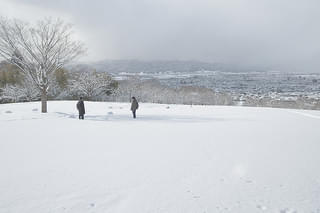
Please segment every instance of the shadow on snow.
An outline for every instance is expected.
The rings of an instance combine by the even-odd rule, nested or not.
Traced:
[[[220,118],[204,117],[189,116],[165,115],[141,115],[134,119],[129,114],[127,115],[108,114],[106,115],[85,115],[85,120],[96,121],[134,121],[163,121],[187,123],[204,122],[209,122],[228,121],[232,121],[229,119]],[[72,113],[54,112],[61,117],[73,119],[78,119],[78,115]]]

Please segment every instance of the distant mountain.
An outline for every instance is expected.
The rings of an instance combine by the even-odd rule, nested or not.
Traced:
[[[120,72],[137,73],[142,72],[146,73],[165,72],[171,71],[172,72],[190,72],[203,70],[214,71],[218,70],[228,72],[242,72],[259,71],[263,70],[253,67],[247,67],[232,65],[228,65],[220,63],[214,63],[195,61],[167,61],[163,60],[155,61],[126,60],[104,60],[102,61],[85,64],[73,64],[70,68],[74,70],[80,70],[84,71],[90,69],[94,69],[99,72],[120,73]]]
[[[215,70],[219,69],[219,64],[201,62],[193,61],[149,61],[127,60],[106,60],[92,64],[97,71],[104,71],[116,73],[119,72],[164,72],[168,71],[177,72],[188,72],[202,70]]]

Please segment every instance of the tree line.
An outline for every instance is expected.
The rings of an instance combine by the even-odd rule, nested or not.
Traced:
[[[96,101],[99,100],[103,100],[117,91],[118,86],[118,82],[113,79],[108,73],[101,73],[94,70],[84,71],[70,71],[64,68],[59,68],[53,72],[48,85],[47,96],[48,100],[72,100],[77,99],[81,96],[88,100]],[[15,65],[12,65],[4,61],[0,63],[0,102],[3,103],[16,102],[33,101],[37,101],[41,100],[41,91],[35,86],[33,82],[28,79]]]
[[[48,89],[48,100],[75,100],[82,96],[85,100],[98,101],[130,102],[132,96],[135,96],[139,101],[144,102],[166,104],[211,105],[235,105],[261,107],[293,108],[302,109],[320,109],[320,103],[319,99],[301,96],[295,99],[287,100],[276,99],[266,96],[233,94],[217,92],[209,88],[194,86],[184,86],[172,88],[166,85],[161,84],[158,80],[154,79],[143,80],[137,76],[133,76],[122,80],[115,80],[112,75],[105,72],[97,72],[94,70],[72,69],[60,68],[53,73]],[[0,64],[0,103],[18,102],[27,101],[39,101],[41,98],[41,94],[37,88],[32,84],[32,81],[26,80],[24,75],[15,66],[3,61]]]
[[[182,104],[231,105],[232,101],[231,96],[227,94],[217,93],[210,89],[198,87],[189,86],[178,88],[171,88],[161,84],[160,82],[154,79],[150,80],[143,80],[136,76],[123,80],[117,81],[109,74],[105,72],[97,72],[94,70],[83,71],[85,70],[70,70],[61,68],[53,72],[52,77],[48,86],[48,91],[47,95],[49,100],[73,100],[77,99],[81,96],[87,100],[96,101],[112,101],[125,102],[129,101],[133,95],[143,102],[177,104]],[[12,65],[4,61],[0,63],[0,102],[5,103],[11,102],[34,101],[41,100],[41,93],[19,70],[16,66]]]

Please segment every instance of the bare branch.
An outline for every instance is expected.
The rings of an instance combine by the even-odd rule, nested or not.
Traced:
[[[11,20],[0,17],[0,56],[10,63],[14,64],[27,76],[31,79],[38,89],[45,93],[52,78],[52,73],[69,63],[75,59],[86,51],[83,44],[73,40],[72,26],[63,22],[62,20],[49,18],[39,21],[34,25],[30,25],[22,21],[15,19]],[[45,100],[46,102],[46,94],[42,94]]]

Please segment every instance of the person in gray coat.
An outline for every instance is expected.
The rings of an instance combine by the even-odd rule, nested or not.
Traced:
[[[139,107],[139,106],[138,102],[135,97],[132,97],[131,108],[131,110],[133,114],[133,117],[135,120],[136,116],[136,111]]]
[[[85,109],[84,102],[82,97],[81,96],[77,104],[78,105],[76,105],[79,112],[79,119],[83,119],[82,120],[84,119]]]

